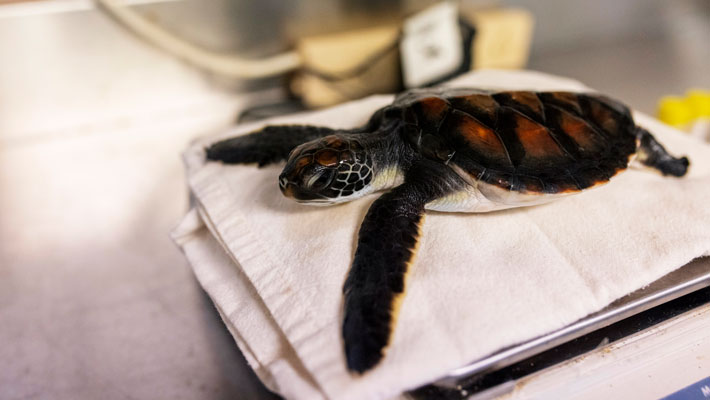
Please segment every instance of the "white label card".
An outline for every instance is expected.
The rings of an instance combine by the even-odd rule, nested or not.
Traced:
[[[463,54],[461,33],[458,24],[458,12],[456,3],[445,1],[419,12],[406,20],[403,27],[403,38],[400,44],[404,82],[406,88],[419,87],[435,81],[456,70],[461,64],[463,60]]]

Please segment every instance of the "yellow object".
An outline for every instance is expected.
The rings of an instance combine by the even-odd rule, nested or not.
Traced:
[[[685,128],[695,121],[702,118],[710,118],[710,91],[696,90],[689,90],[685,97],[675,96],[664,96],[659,102],[657,115],[660,120],[670,125],[681,128]]]
[[[691,90],[686,93],[687,102],[697,117],[710,117],[710,91],[695,90]]]

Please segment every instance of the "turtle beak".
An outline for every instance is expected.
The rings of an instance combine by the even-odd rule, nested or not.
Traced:
[[[279,178],[279,187],[281,191],[284,196],[289,198],[293,198],[294,196],[293,183],[292,185],[283,173]]]
[[[285,197],[293,199],[300,203],[323,202],[324,198],[317,194],[302,190],[299,186],[290,181],[283,173],[279,178],[279,187],[281,191]]]

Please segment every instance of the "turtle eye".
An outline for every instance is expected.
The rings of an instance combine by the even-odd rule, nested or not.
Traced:
[[[327,187],[330,183],[334,175],[333,171],[327,170],[322,170],[309,178],[306,184],[307,188],[318,190]]]

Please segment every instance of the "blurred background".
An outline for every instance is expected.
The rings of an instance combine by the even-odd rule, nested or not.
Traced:
[[[203,104],[217,96],[257,88],[295,86],[284,84],[284,75],[249,82],[186,66],[149,43],[89,0],[56,0],[52,1],[4,1],[0,11],[0,91],[4,94],[0,109],[0,130],[4,132],[35,132],[136,113],[144,113]],[[484,67],[523,67],[580,79],[591,87],[618,97],[642,112],[653,113],[659,98],[667,94],[681,94],[690,87],[708,88],[710,77],[706,69],[710,48],[706,45],[710,35],[710,5],[704,0],[643,0],[586,2],[557,0],[541,1],[494,1],[472,0],[461,2],[462,15],[492,8],[517,9],[530,14],[532,31],[509,33],[521,48],[508,49],[504,36],[520,22],[514,17],[493,30],[501,50],[518,55],[517,63],[482,62]],[[283,2],[276,0],[250,1],[224,0],[140,1],[127,2],[140,16],[189,43],[212,52],[253,59],[296,51],[310,67],[337,64],[340,54],[327,55],[344,45],[322,45],[311,51],[314,41],[332,38],[334,33],[371,32],[372,28],[385,28],[367,37],[372,47],[360,51],[375,53],[389,43],[387,27],[399,28],[403,17],[435,3],[427,0],[351,1],[343,0]],[[344,70],[357,65],[355,61],[331,68]],[[373,89],[397,89],[387,83]],[[32,118],[40,112],[45,118]]]
[[[247,366],[169,235],[189,205],[179,154],[193,138],[223,129],[237,121],[326,106],[363,95],[401,90],[406,85],[398,46],[405,18],[436,3],[423,0],[166,0],[162,1],[0,0],[0,361],[0,399],[65,398],[270,398]],[[462,58],[443,78],[473,68],[525,68],[577,79],[648,114],[656,114],[663,95],[683,96],[689,88],[710,89],[710,2],[699,0],[617,0],[473,1],[458,2]],[[675,121],[685,129],[694,119],[687,115]],[[683,114],[683,97],[670,100]]]

